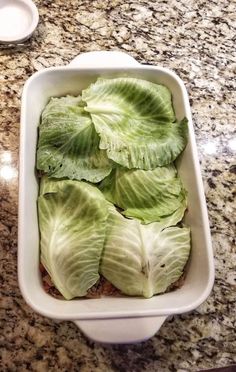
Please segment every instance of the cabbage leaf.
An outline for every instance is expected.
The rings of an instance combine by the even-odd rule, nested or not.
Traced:
[[[100,260],[104,244],[106,224],[108,213],[107,205],[103,195],[96,187],[81,181],[63,180],[51,180],[44,177],[38,199],[38,210],[40,234],[41,261],[44,266],[50,275],[52,280],[56,287],[66,299],[71,299],[75,297],[86,295],[88,289],[94,285],[99,278],[99,268]]]
[[[45,173],[50,177],[62,178],[66,177],[70,179],[85,180],[92,182],[99,182],[110,173],[112,167],[111,162],[108,158],[105,151],[99,149],[99,139],[89,114],[84,111],[83,104],[80,97],[76,97],[66,96],[68,97],[53,98],[49,101],[42,114],[42,119],[39,128],[39,137],[37,155],[37,168]]]
[[[99,149],[106,150],[109,158],[121,165],[128,168],[138,168],[148,170],[161,166],[169,164],[175,160],[185,147],[187,142],[187,120],[185,117],[181,122],[176,122],[175,115],[172,107],[171,94],[168,89],[164,86],[140,79],[130,78],[116,78],[114,79],[99,79],[87,89],[82,92],[82,100],[86,103],[85,110],[90,113],[96,130],[100,137]]]
[[[114,207],[110,207],[110,211],[104,249],[101,262],[101,274],[123,293],[132,296],[143,296],[147,298],[151,297],[156,294],[165,292],[171,284],[178,280],[181,276],[188,259],[190,251],[190,229],[186,227],[169,227],[164,230],[160,223],[156,222],[146,225],[141,224],[140,221],[127,219],[117,212]]]
[[[165,167],[159,167],[153,170],[127,169],[119,167],[113,170],[109,176],[101,182],[100,189],[108,200],[123,210],[122,214],[128,217],[136,218],[145,223],[159,221],[179,210],[178,219],[173,221],[176,225],[182,218],[187,205],[186,198],[186,194],[181,181],[177,174],[176,167],[172,164]]]

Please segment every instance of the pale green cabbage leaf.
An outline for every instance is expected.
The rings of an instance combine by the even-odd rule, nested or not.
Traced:
[[[186,227],[170,227],[163,229],[163,226],[157,222],[146,225],[141,224],[140,221],[127,219],[117,212],[114,207],[110,207],[110,211],[104,249],[101,262],[101,274],[123,293],[132,296],[142,296],[149,298],[156,294],[165,292],[169,286],[178,280],[181,276],[188,259],[190,251],[190,229]]]
[[[94,186],[81,181],[64,180],[60,181],[51,180],[44,178],[41,185],[40,195],[38,198],[38,211],[40,235],[41,262],[50,275],[52,280],[56,287],[67,300],[81,296],[85,296],[89,288],[93,286],[99,279],[99,268],[100,260],[104,244],[106,225],[108,214],[107,204],[102,193]]]
[[[82,99],[86,103],[85,110],[90,113],[96,130],[100,137],[99,149],[106,150],[109,158],[121,165],[128,168],[138,168],[148,170],[168,164],[175,160],[185,147],[187,142],[187,119],[184,118],[181,122],[176,122],[175,115],[172,107],[171,94],[168,89],[164,86],[140,79],[130,78],[117,78],[113,79],[99,79],[87,89],[82,92]]]
[[[39,127],[39,137],[37,153],[37,169],[43,171],[50,177],[62,178],[66,177],[70,179],[85,180],[92,182],[99,182],[110,173],[112,167],[112,163],[108,158],[105,151],[99,149],[99,139],[89,114],[84,111],[83,104],[80,97],[66,96],[68,97],[52,98],[44,109]]]
[[[181,181],[177,174],[176,167],[172,164],[165,167],[159,167],[153,170],[127,169],[126,168],[118,167],[112,171],[110,175],[101,182],[100,189],[108,200],[123,210],[122,214],[128,217],[136,218],[146,223],[159,221],[179,210],[179,220],[182,219],[187,205],[186,194]],[[175,220],[175,224],[179,222]]]

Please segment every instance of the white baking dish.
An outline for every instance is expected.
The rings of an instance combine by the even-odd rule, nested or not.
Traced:
[[[187,92],[181,79],[173,72],[160,67],[141,65],[131,57],[123,53],[117,52],[91,52],[79,56],[67,67],[50,68],[36,73],[26,82],[23,92],[22,101],[20,147],[19,213],[19,228],[18,271],[20,287],[26,302],[37,312],[51,318],[65,320],[73,320],[87,336],[96,341],[105,342],[124,343],[141,341],[154,335],[166,318],[172,314],[178,314],[191,311],[202,303],[208,296],[213,285],[214,277],[213,257],[207,212],[196,147]],[[177,290],[148,299],[127,297],[119,298],[106,297],[98,299],[84,299],[67,301],[55,299],[45,292],[43,288],[39,268],[39,237],[36,202],[38,193],[38,185],[35,173],[35,159],[37,139],[37,128],[42,110],[51,96],[59,96],[68,94],[77,95],[92,82],[96,80],[98,76],[112,77],[121,76],[131,76],[148,80],[166,85],[171,91],[173,95],[173,102],[177,118],[182,119],[185,115],[189,121],[189,142],[182,156],[178,161],[179,173],[188,192],[188,211],[185,218],[185,223],[191,227],[192,241],[192,250],[186,278],[183,286]]]

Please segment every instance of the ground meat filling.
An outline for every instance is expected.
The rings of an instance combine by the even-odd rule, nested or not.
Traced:
[[[119,297],[123,296],[121,292],[116,288],[107,280],[102,276],[101,276],[98,282],[89,289],[87,295],[82,298],[92,299],[99,298],[105,296]],[[40,270],[42,277],[42,281],[44,290],[49,294],[55,298],[60,299],[64,299],[60,293],[55,287],[49,275],[46,270],[42,264],[40,264]],[[166,292],[170,292],[179,288],[184,284],[185,276],[185,271],[182,276],[174,283],[169,286]]]

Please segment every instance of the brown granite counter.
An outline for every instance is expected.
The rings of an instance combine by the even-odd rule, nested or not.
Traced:
[[[33,37],[23,46],[12,49],[0,46],[0,266],[1,297],[0,302],[0,371],[94,371],[138,371],[197,371],[204,368],[219,367],[236,363],[236,319],[235,310],[236,276],[235,221],[235,193],[236,153],[234,75],[236,63],[234,38],[235,34],[235,6],[230,0],[148,1],[101,0],[93,1],[67,0],[38,0],[40,23]],[[32,73],[45,67],[63,65],[82,52],[92,50],[118,50],[127,52],[140,62],[168,67],[177,72],[184,81],[189,93],[209,213],[216,266],[216,277],[214,289],[207,301],[196,310],[188,314],[174,317],[165,322],[158,334],[146,342],[136,345],[114,346],[102,346],[87,340],[72,322],[56,322],[38,315],[31,310],[22,298],[17,284],[17,194],[18,154],[20,119],[20,100],[23,84]]]

